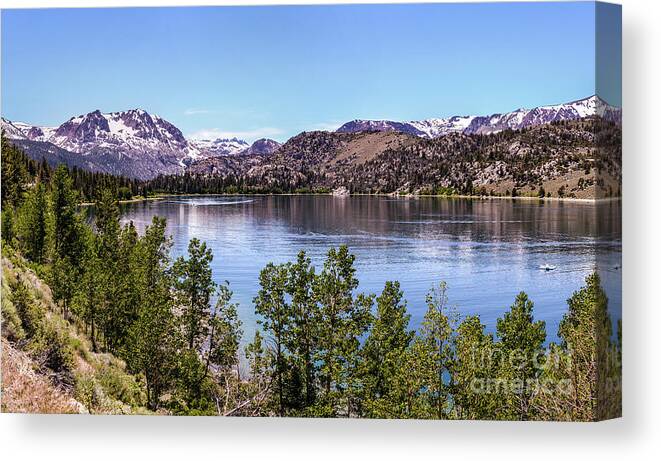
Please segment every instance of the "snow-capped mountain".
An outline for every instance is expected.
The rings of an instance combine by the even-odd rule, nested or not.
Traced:
[[[40,127],[2,119],[2,125],[7,137],[13,140],[30,153],[43,155],[54,150],[50,145],[72,154],[78,154],[81,163],[94,170],[140,178],[147,178],[162,174],[178,173],[183,171],[185,165],[199,158],[203,155],[197,148],[189,143],[179,129],[169,122],[157,116],[140,109],[133,109],[125,111],[109,113],[102,113],[98,110],[71,118],[58,127]],[[66,158],[75,158],[69,154]]]
[[[39,159],[43,156],[53,163],[66,159],[66,163],[98,171],[146,179],[162,174],[181,174],[190,163],[203,158],[246,153],[269,153],[280,144],[271,140],[258,140],[252,145],[240,139],[188,140],[176,126],[160,117],[139,108],[120,112],[102,113],[98,110],[71,118],[58,127],[41,127],[2,119],[2,127],[6,136],[25,149],[28,154]]]
[[[409,123],[425,135],[423,137],[435,138],[449,133],[458,132],[463,132],[471,123],[475,117],[473,116],[455,116],[445,119],[430,119],[419,121],[413,121]]]
[[[52,127],[41,127],[29,125],[21,122],[12,122],[2,117],[2,128],[6,136],[11,139],[22,139],[36,141],[46,141],[56,129]]]
[[[219,138],[214,140],[209,139],[195,140],[190,141],[191,144],[197,148],[200,152],[204,152],[208,156],[212,156],[235,155],[249,148],[250,146],[246,141],[235,138]]]
[[[455,132],[459,132],[467,134],[484,134],[493,133],[509,129],[519,129],[561,120],[574,120],[591,116],[599,115],[609,120],[619,123],[621,119],[621,108],[610,106],[596,95],[590,97],[564,104],[542,106],[531,109],[519,109],[507,113],[484,116],[455,116],[447,118],[436,118],[417,121],[402,122],[385,120],[354,120],[343,125],[336,131],[341,132],[374,131],[398,131],[421,137],[434,138]]]
[[[199,151],[190,145],[180,130],[172,124],[156,115],[152,115],[141,109],[135,109],[126,111],[103,114],[99,110],[72,118],[58,127],[46,140],[60,147],[70,151],[86,155],[96,152],[107,152],[131,156],[138,154],[150,154],[155,151],[162,152],[172,152],[180,161],[188,157],[194,159],[200,156]]]

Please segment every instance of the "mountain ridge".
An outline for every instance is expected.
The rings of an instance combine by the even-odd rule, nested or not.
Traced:
[[[104,113],[98,110],[72,117],[57,127],[42,127],[2,118],[2,127],[7,137],[24,149],[34,158],[45,158],[52,163],[63,163],[102,172],[146,179],[162,174],[182,174],[190,164],[199,159],[217,156],[240,154],[251,149],[252,145],[240,139],[190,140],[175,125],[159,116],[140,109],[131,109],[123,111]],[[269,151],[262,140],[258,140],[259,152]],[[269,139],[268,147],[275,150],[280,144]]]
[[[61,163],[96,171],[143,179],[150,179],[159,175],[181,174],[189,170],[192,164],[211,158],[231,156],[246,158],[256,155],[270,156],[284,145],[274,140],[263,138],[250,143],[237,138],[189,139],[172,123],[143,109],[136,108],[123,111],[104,113],[98,110],[72,117],[57,127],[37,126],[2,118],[2,128],[6,136],[37,160],[44,158],[52,164]],[[451,134],[492,134],[511,129],[516,130],[563,120],[577,120],[595,115],[616,123],[621,123],[621,109],[610,105],[594,94],[589,97],[565,103],[488,115],[459,115],[405,122],[389,120],[366,120],[358,119],[345,123],[334,132],[340,133],[379,132],[397,132],[420,138],[434,139]]]
[[[488,115],[456,115],[445,118],[433,118],[421,120],[413,120],[408,122],[388,120],[372,120],[356,119],[346,123],[335,131],[339,132],[380,131],[397,131],[412,135],[431,139],[457,132],[468,134],[486,134],[495,133],[508,129],[519,129],[560,120],[576,120],[591,116],[598,115],[617,123],[621,123],[621,109],[610,105],[597,95],[594,95],[566,103],[534,107],[530,109],[520,108],[513,111]]]

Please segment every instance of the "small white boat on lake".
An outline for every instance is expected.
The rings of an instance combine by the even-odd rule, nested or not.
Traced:
[[[547,264],[543,264],[545,265],[540,265],[539,268],[540,270],[549,271],[555,270],[557,267],[558,266]]]

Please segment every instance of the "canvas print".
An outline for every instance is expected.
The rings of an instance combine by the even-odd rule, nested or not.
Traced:
[[[2,264],[2,412],[35,413],[492,420],[597,421],[621,416],[622,293],[621,190],[622,178],[621,7],[600,2],[482,3],[40,9],[2,10]]]

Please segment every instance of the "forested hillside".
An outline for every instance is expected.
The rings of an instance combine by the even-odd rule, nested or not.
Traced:
[[[361,293],[355,270],[355,259],[348,247],[330,248],[322,267],[314,267],[304,251],[288,264],[269,264],[254,278],[260,289],[252,304],[262,326],[245,348],[241,347],[242,328],[228,283],[215,284],[210,264],[214,256],[205,243],[192,238],[186,255],[172,261],[166,221],[156,217],[141,236],[132,223],[121,226],[115,184],[97,184],[94,226],[89,226],[79,206],[85,193],[64,166],[42,175],[15,150],[2,151],[2,310],[3,360],[3,411],[155,412],[169,414],[248,416],[299,416],[442,419],[591,420],[615,417],[621,414],[621,334],[614,335],[607,307],[608,302],[597,275],[588,276],[585,286],[571,296],[558,332],[560,343],[547,345],[545,323],[534,319],[534,302],[521,292],[498,320],[494,334],[488,332],[478,316],[460,316],[449,302],[446,286],[440,281],[429,288],[425,318],[417,331],[410,329],[405,298],[396,279],[386,283],[381,293]],[[49,398],[35,410],[24,402],[44,396]],[[335,143],[336,138],[309,140],[304,134],[301,143]],[[577,143],[582,135],[580,131],[562,142]]]
[[[150,182],[151,189],[173,192],[316,192],[344,188],[353,193],[389,193],[435,195],[527,196],[573,198],[598,198],[619,196],[621,177],[621,129],[618,125],[595,117],[581,120],[559,122],[485,135],[452,133],[435,139],[428,139],[397,132],[365,132],[349,133],[305,132],[292,138],[271,155],[205,159],[191,165],[185,177],[159,177]]]

